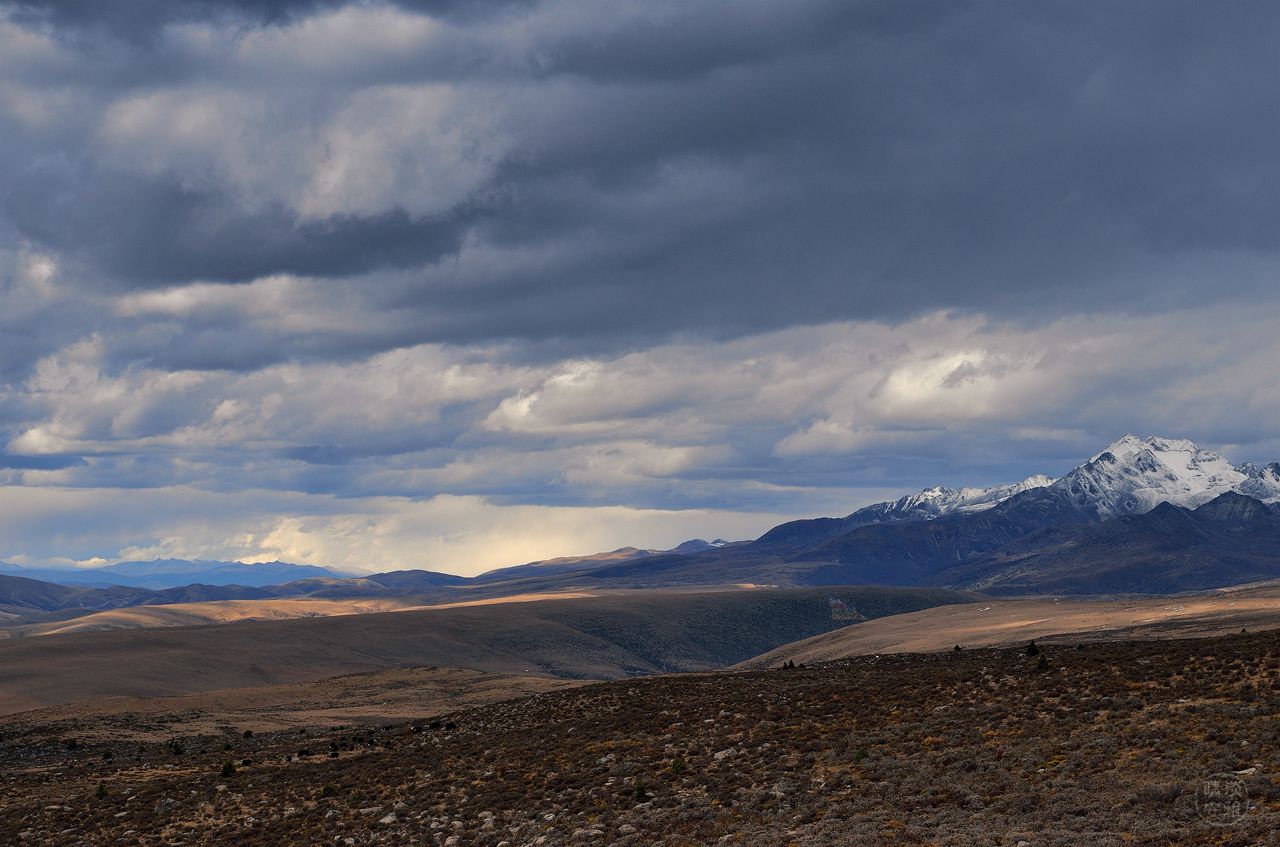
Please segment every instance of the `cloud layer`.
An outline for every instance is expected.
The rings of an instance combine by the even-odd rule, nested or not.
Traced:
[[[682,533],[744,536],[783,516],[835,511],[924,484],[1004,481],[1034,471],[1057,472],[1127,429],[1187,434],[1251,460],[1280,456],[1274,380],[1280,165],[1273,52],[1280,12],[1265,4],[1044,4],[853,2],[350,2],[316,0],[29,2],[0,3],[0,493],[42,505],[48,517],[0,530],[0,557],[87,560],[137,554],[310,558],[321,563],[474,570],[494,563],[630,543],[660,546]],[[144,517],[167,491],[185,509]]]

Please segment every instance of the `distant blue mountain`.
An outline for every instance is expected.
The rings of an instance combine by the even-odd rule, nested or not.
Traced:
[[[248,564],[237,562],[164,559],[160,560],[125,562],[106,567],[77,569],[27,568],[0,562],[0,573],[64,585],[102,588],[115,585],[158,590],[196,584],[216,586],[229,585],[260,587],[313,578],[347,578],[352,575],[328,568],[279,562]]]
[[[46,568],[28,568],[5,562],[0,562],[0,575],[18,576],[27,579],[60,585],[99,588],[105,588],[120,584],[119,580],[113,578],[109,575],[101,573],[98,569],[88,570],[77,570]]]

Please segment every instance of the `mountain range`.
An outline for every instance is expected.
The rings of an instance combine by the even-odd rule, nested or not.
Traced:
[[[898,500],[864,507],[842,518],[821,518],[784,523],[754,540],[687,556],[657,556],[575,572],[574,584],[599,586],[688,585],[731,582],[776,585],[864,584],[899,585],[927,584],[999,593],[1168,593],[1280,578],[1280,546],[1269,543],[1280,495],[1280,464],[1234,466],[1222,456],[1186,440],[1126,435],[1058,479],[1035,475],[1019,483],[988,488],[931,488]]]
[[[751,542],[693,540],[666,551],[635,548],[528,563],[468,578],[422,570],[398,571],[355,577],[312,566],[164,560],[74,572],[75,579],[97,582],[66,586],[63,571],[51,578],[65,585],[50,586],[30,578],[50,573],[12,568],[0,581],[0,607],[49,611],[229,599],[413,596],[432,603],[580,589],[663,588],[743,584],[772,586],[873,585],[946,587],[1000,594],[1174,593],[1280,578],[1280,463],[1233,465],[1221,455],[1183,439],[1126,435],[1061,477],[1033,476],[1017,483],[984,488],[927,488],[919,493],[862,508],[842,518],[819,518],[783,523]]]
[[[103,588],[118,586],[158,590],[194,584],[259,587],[308,578],[349,578],[351,574],[319,566],[292,564],[278,561],[250,564],[239,562],[169,559],[159,559],[148,561],[128,561],[104,567],[75,569],[31,568],[0,562],[0,573],[61,584]]]

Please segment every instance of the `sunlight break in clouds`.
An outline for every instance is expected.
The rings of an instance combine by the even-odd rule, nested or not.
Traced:
[[[182,487],[146,490],[40,488],[36,490],[0,487],[0,534],[5,540],[0,559],[26,565],[102,565],[121,560],[176,558],[317,563],[361,573],[418,567],[468,575],[507,565],[573,553],[617,548],[619,539],[645,538],[662,550],[706,531],[733,537],[759,534],[788,515],[701,510],[662,511],[617,507],[587,508],[495,505],[480,497],[443,495],[424,501],[385,497],[346,499],[248,490],[225,494]],[[74,523],[66,522],[67,513],[78,516]],[[106,557],[94,551],[114,548]]]

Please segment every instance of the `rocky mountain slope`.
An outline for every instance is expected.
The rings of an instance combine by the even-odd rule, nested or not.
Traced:
[[[919,493],[905,496],[895,501],[879,503],[862,508],[843,518],[820,518],[788,522],[772,529],[755,541],[757,545],[788,547],[813,544],[860,527],[876,524],[929,520],[955,513],[975,513],[994,507],[1016,494],[1050,485],[1055,481],[1047,476],[1035,475],[1019,483],[983,488],[966,487],[955,489],[939,486],[925,489]]]
[[[1230,490],[1193,510],[1163,502],[1152,510],[1097,523],[1058,525],[1033,532],[989,554],[940,571],[921,581],[927,584],[958,586],[999,594],[1108,593],[1174,593],[1280,578],[1280,512],[1256,500]]]
[[[1247,483],[1256,491],[1254,496],[1265,501],[1280,499],[1280,491],[1269,491],[1262,476],[1252,477],[1245,470],[1232,466],[1221,454],[1203,449],[1186,439],[1168,439],[1155,436],[1145,439],[1128,434],[1056,482],[1054,486],[1067,492],[1077,504],[1094,511],[1100,519],[1149,511],[1162,503],[1191,507],[1198,506],[1224,493],[1238,491]]]

